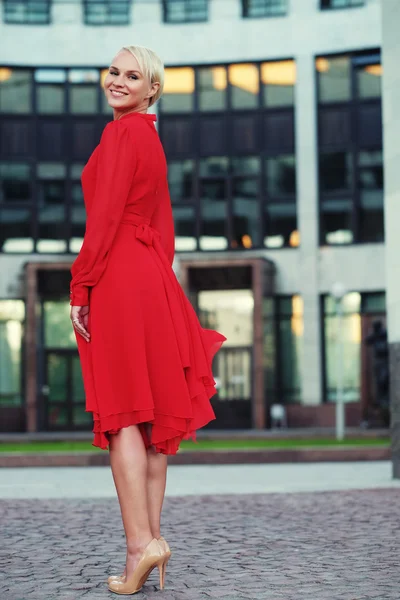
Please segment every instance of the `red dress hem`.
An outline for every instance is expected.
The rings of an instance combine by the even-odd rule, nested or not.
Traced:
[[[185,370],[185,374],[192,405],[193,418],[185,418],[159,413],[153,409],[147,410],[136,410],[125,413],[120,413],[103,416],[93,413],[94,425],[93,429],[94,437],[92,445],[104,450],[109,450],[110,436],[117,433],[123,428],[134,425],[138,425],[146,449],[153,445],[156,452],[168,455],[174,455],[178,452],[181,441],[191,439],[196,442],[196,431],[203,427],[216,418],[210,402],[211,397],[216,394],[215,381],[209,376],[196,377],[196,385],[193,385],[189,367]],[[225,340],[223,335],[216,332],[212,332],[212,341],[206,349],[208,358],[210,362]],[[152,427],[150,440],[144,427],[144,423],[150,423]],[[211,333],[209,330],[203,330],[203,333]]]

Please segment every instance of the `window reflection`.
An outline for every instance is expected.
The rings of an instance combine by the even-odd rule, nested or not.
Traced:
[[[316,63],[316,67],[318,74],[319,98],[320,102],[341,101],[349,100],[351,96],[350,59],[348,56],[340,56],[338,57],[325,57],[317,58]]]
[[[32,213],[30,209],[20,208],[0,208],[0,251],[8,253],[32,253],[34,249],[34,244],[32,232]]]
[[[37,167],[38,187],[38,238],[36,248],[38,252],[59,253],[67,251],[66,233],[65,190],[66,164],[61,163],[39,163]]]
[[[327,192],[332,191],[336,192],[342,190],[348,190],[351,188],[353,180],[353,174],[352,155],[348,152],[334,152],[332,153],[327,153],[320,156],[320,182],[321,190]]]
[[[351,217],[351,212],[352,202],[351,198],[343,198],[339,197],[335,198],[326,199],[321,202],[321,231],[322,243],[333,244],[348,244],[353,242],[353,235]]]
[[[85,2],[84,1],[85,17],[85,23],[91,25],[127,25],[130,21],[130,16],[131,0],[90,0]]]
[[[210,67],[208,68],[201,68],[198,70],[199,92],[199,108],[203,111],[211,111],[222,110],[226,108],[227,73],[225,67]]]
[[[258,105],[259,83],[259,74],[258,67],[253,64],[237,64],[228,66],[229,78],[232,88],[232,104],[233,108],[256,108]]]
[[[379,242],[384,240],[384,209],[383,186],[383,171],[382,150],[377,151],[364,151],[359,153],[359,173],[360,203],[360,239],[363,241]]]
[[[193,206],[189,206],[175,205],[173,208],[175,228],[175,247],[176,251],[192,251],[197,249],[196,228],[195,210]]]
[[[1,162],[0,165],[0,203],[6,203],[27,202],[31,201],[32,196],[31,183],[31,169],[29,164],[25,163]]]
[[[200,177],[211,177],[216,176],[223,175],[227,174],[229,167],[229,161],[228,157],[211,156],[200,160]]]
[[[293,60],[270,62],[261,64],[261,79],[263,87],[263,100],[265,106],[292,106],[294,103],[294,88],[296,80],[296,66]]]
[[[303,349],[303,332],[304,328],[303,305],[303,298],[297,294],[291,297],[278,297],[279,350],[279,368],[281,400],[286,404],[300,402],[301,398],[301,380]]]
[[[381,64],[372,64],[358,69],[357,73],[358,93],[359,97],[364,98],[380,98],[381,96],[382,73],[383,69]]]
[[[97,112],[98,96],[98,92],[97,87],[90,85],[85,85],[82,84],[70,86],[69,104],[70,112],[74,114],[92,114]]]
[[[361,306],[361,295],[356,291],[345,295],[342,301],[344,314],[341,332],[343,339],[343,372],[345,401],[359,401],[360,387],[360,368],[361,320],[360,314]],[[324,322],[325,341],[326,396],[328,401],[336,401],[336,390],[338,374],[337,365],[337,319],[335,315],[335,303],[331,297],[324,297]]]
[[[232,173],[235,175],[254,175],[258,176],[260,173],[260,158],[252,156],[245,156],[241,157],[232,157],[231,162]]]
[[[285,202],[277,203],[269,202],[265,208],[264,219],[266,235],[264,239],[264,246],[271,248],[278,248],[286,246],[297,246],[300,238],[296,235],[297,229],[296,203]]]
[[[48,84],[44,85],[36,85],[36,101],[38,113],[43,114],[62,114],[65,109],[65,88],[63,85]]]
[[[73,182],[71,186],[71,200],[72,206],[70,210],[71,220],[71,230],[69,244],[69,251],[73,253],[78,253],[80,250],[82,245],[85,232],[86,222],[86,212],[84,203],[82,187],[80,182]],[[83,165],[78,163],[71,166],[71,176],[73,177],[80,178]]]
[[[259,246],[260,240],[260,223],[259,212],[258,189],[258,180],[253,178],[240,178],[233,181],[233,226],[234,230],[233,235],[232,247],[237,248],[250,248],[254,246]]]
[[[226,249],[228,246],[226,231],[227,216],[226,183],[224,179],[216,179],[201,182],[201,225],[200,248],[203,250],[219,250]]]
[[[51,4],[50,0],[26,0],[22,1],[8,0],[4,0],[4,19],[6,23],[23,24],[49,24],[50,20],[50,8]]]
[[[162,99],[162,110],[165,112],[189,112],[193,110],[193,106],[195,83],[194,69],[190,67],[185,67],[181,68],[169,68],[165,69],[165,80],[164,91]]]
[[[25,316],[25,306],[23,301],[19,300],[0,300],[0,354],[1,358],[0,363],[0,407],[5,406],[21,406],[23,400],[21,386],[22,348],[23,323]]]
[[[169,189],[172,203],[179,202],[186,199],[191,199],[193,195],[194,160],[184,160],[182,161],[172,161],[168,163],[168,177]]]
[[[31,113],[32,78],[30,70],[15,69],[0,67],[0,112],[11,113]]]
[[[62,301],[45,301],[43,304],[44,328],[44,339],[46,348],[71,348],[75,349],[76,343],[74,332],[71,327],[70,314],[70,307],[68,302]]]
[[[267,194],[272,197],[277,196],[292,195],[293,197],[296,193],[296,178],[295,157],[292,155],[282,155],[266,159],[266,174]]]

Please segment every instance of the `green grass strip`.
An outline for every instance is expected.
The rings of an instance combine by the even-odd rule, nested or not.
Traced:
[[[285,439],[251,439],[229,440],[200,440],[197,444],[190,441],[182,441],[181,446],[182,451],[206,451],[210,450],[221,451],[237,450],[274,449],[316,448],[331,447],[341,448],[367,446],[389,447],[390,442],[389,438],[351,438],[338,442],[333,438]],[[20,453],[59,452],[101,452],[101,450],[92,446],[90,441],[52,441],[44,442],[0,443],[0,452],[7,453],[16,452]]]

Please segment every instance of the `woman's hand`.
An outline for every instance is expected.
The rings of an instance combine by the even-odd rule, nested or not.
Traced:
[[[85,306],[72,306],[70,316],[74,328],[88,343],[90,340],[90,334],[88,330],[88,325],[89,305]]]

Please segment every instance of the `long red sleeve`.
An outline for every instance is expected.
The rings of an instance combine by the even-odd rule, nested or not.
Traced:
[[[71,267],[72,280],[70,288],[71,292],[70,304],[82,306],[89,304],[89,288],[95,285],[103,273],[107,263],[108,254],[123,214],[126,202],[132,182],[135,170],[135,146],[128,128],[123,122],[116,120],[107,124],[103,132],[98,149],[98,158],[95,191],[88,211],[85,234],[83,244],[78,256]]]

